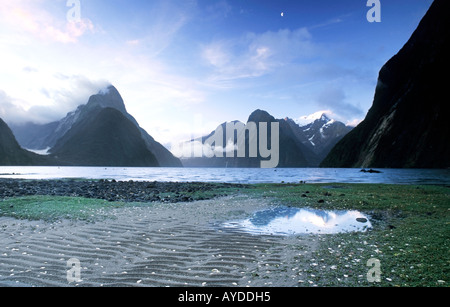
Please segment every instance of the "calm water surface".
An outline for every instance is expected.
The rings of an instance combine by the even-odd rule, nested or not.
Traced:
[[[331,234],[347,232],[364,232],[372,227],[368,217],[357,211],[329,211],[313,209],[280,206],[256,212],[250,219],[227,222],[221,225],[222,229],[236,230],[256,235],[283,235],[281,236],[304,234]]]
[[[185,182],[217,182],[254,184],[255,183],[272,183],[305,181],[309,183],[375,183],[398,184],[431,184],[450,185],[450,170],[446,169],[380,169],[381,173],[363,173],[358,169],[305,168],[273,169],[223,168],[136,168],[114,167],[0,167],[0,178],[35,179],[62,179],[73,178],[96,179],[113,179],[123,181],[133,180],[138,181]]]

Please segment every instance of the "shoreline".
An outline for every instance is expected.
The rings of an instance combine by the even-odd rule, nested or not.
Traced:
[[[278,169],[234,168],[126,168],[76,167],[69,169],[21,167],[1,168],[0,173],[16,173],[12,176],[0,175],[2,179],[33,180],[91,180],[95,181],[109,179],[107,180],[127,181],[132,180],[146,182],[156,181],[161,182],[198,182],[242,184],[260,184],[269,183],[276,184],[284,182],[291,183],[305,182],[314,184],[335,183],[399,184],[450,185],[450,173],[448,169],[381,169],[381,173],[364,173],[358,168],[345,169],[313,168],[282,168]]]
[[[46,196],[56,196],[79,197],[105,200],[111,202],[117,201],[122,202],[163,202],[172,203],[211,199],[229,195],[227,191],[235,192],[261,186],[269,187],[288,186],[300,187],[306,185],[329,187],[332,188],[342,186],[430,186],[450,188],[448,184],[415,184],[365,183],[340,183],[336,182],[324,183],[291,182],[269,183],[248,183],[244,184],[238,183],[214,182],[187,182],[139,181],[120,181],[105,179],[86,179],[82,178],[72,179],[28,179],[0,178],[0,200],[7,198],[41,195]]]
[[[0,179],[0,199],[10,197],[18,197],[39,195],[56,196],[81,197],[85,198],[106,200],[110,202],[118,201],[125,202],[166,202],[171,203],[210,199],[220,195],[220,189],[242,189],[249,185],[224,183],[192,182],[167,182],[145,181],[126,181],[106,180],[102,179],[98,180],[84,179],[40,180],[12,179]]]

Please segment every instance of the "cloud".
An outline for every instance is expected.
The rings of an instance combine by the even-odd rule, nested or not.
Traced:
[[[211,20],[215,20],[223,18],[227,18],[232,12],[234,8],[226,1],[222,0],[220,1],[216,1],[212,3],[214,4],[208,5],[205,9],[205,15],[207,19]]]
[[[53,14],[48,10],[50,2],[42,0],[35,1],[27,0],[17,0],[13,1],[0,1],[0,23],[5,27],[13,29],[17,32],[23,34],[29,34],[40,40],[52,42],[67,43],[76,43],[80,37],[89,32],[95,32],[95,28],[91,20],[86,18],[81,18],[77,21],[68,21],[65,14],[57,15]]]
[[[221,146],[212,146],[208,144],[204,144],[198,140],[190,142],[183,142],[172,144],[170,150],[176,157],[181,158],[209,157],[214,156],[218,154],[226,155],[226,153],[236,151],[238,148],[236,144],[235,145],[233,141],[229,141],[225,147]]]
[[[56,87],[41,88],[38,93],[44,97],[43,101],[48,101],[48,103],[36,104],[28,107],[28,102],[23,100],[22,98],[12,97],[2,90],[0,90],[0,117],[9,123],[19,124],[27,122],[46,123],[61,119],[68,113],[76,109],[79,105],[87,103],[90,96],[97,93],[102,89],[109,85],[109,82],[105,80],[91,80],[86,77],[78,75],[65,76],[65,81],[63,86],[61,83],[55,82],[60,85]]]
[[[169,47],[192,18],[191,7],[189,1],[174,1],[166,0],[164,1],[152,1],[148,4],[151,8],[143,20],[138,18],[132,22],[135,23],[134,27],[138,28],[137,32],[133,37],[129,37],[124,41],[128,46],[141,48],[144,53],[149,57],[155,57],[159,56]]]
[[[201,54],[205,64],[209,66],[213,70],[209,80],[215,82],[225,82],[235,80],[254,78],[260,77],[273,72],[279,68],[288,65],[295,60],[308,58],[314,55],[316,48],[312,42],[312,37],[306,28],[302,28],[295,30],[284,29],[277,31],[268,31],[260,34],[249,32],[236,39],[229,39],[217,40],[203,46]]]
[[[23,71],[27,73],[36,73],[40,71],[36,68],[29,66],[27,66],[23,68]]]
[[[343,89],[334,87],[327,87],[318,93],[315,101],[317,105],[321,108],[328,109],[332,112],[338,116],[345,118],[349,118],[360,117],[364,115],[364,111],[359,107],[347,102],[347,96]]]
[[[25,120],[23,119],[26,118],[26,112],[23,108],[19,107],[16,105],[16,101],[5,92],[2,90],[0,90],[0,118],[7,122],[13,122]]]
[[[65,14],[51,15],[48,6],[49,0],[17,0],[17,8],[23,15],[21,20],[14,20],[7,14],[15,11],[15,1],[0,1],[0,64],[2,71],[0,78],[0,89],[4,91],[2,107],[3,111],[0,115],[16,122],[32,121],[42,123],[60,119],[79,105],[87,102],[89,96],[96,93],[107,84],[111,83],[116,86],[122,95],[129,110],[143,126],[151,126],[157,119],[167,117],[167,111],[179,107],[185,108],[205,101],[206,94],[197,78],[183,75],[160,53],[170,46],[190,17],[178,4],[161,1],[156,4],[162,10],[151,10],[156,19],[147,20],[147,14],[144,23],[140,24],[142,31],[121,33],[114,32],[114,41],[109,40],[114,29],[104,22],[100,24],[105,30],[94,39],[88,37],[75,44],[63,44],[54,42],[77,40],[87,33],[96,30],[88,20],[82,19],[80,23],[68,23]],[[67,35],[48,35],[41,31],[47,27],[52,27]],[[59,8],[64,14],[66,9],[64,0]],[[29,21],[30,27],[20,24],[20,21]],[[38,27],[33,31],[32,26]]]
[[[351,127],[355,127],[359,125],[363,120],[364,119],[352,119],[354,120],[350,120],[346,122],[346,125]]]
[[[203,48],[202,55],[208,64],[215,68],[220,69],[226,66],[231,61],[232,55],[228,49],[227,42],[214,42]]]
[[[344,22],[345,19],[351,16],[351,14],[346,14],[324,21],[326,22],[319,23],[308,27],[309,30],[312,30],[325,27],[329,27],[329,26]]]

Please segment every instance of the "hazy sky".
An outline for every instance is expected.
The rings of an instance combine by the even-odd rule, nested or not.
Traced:
[[[263,108],[277,118],[296,118],[324,110],[348,124],[363,120],[372,103],[379,69],[406,43],[431,4],[432,0],[381,0],[381,23],[368,23],[366,15],[370,8],[365,0],[152,0],[79,0],[70,8],[66,0],[0,0],[0,117],[10,123],[30,120],[42,123],[57,120],[109,84],[113,84],[122,95],[129,113],[157,140],[166,145],[178,140],[190,139],[192,133],[208,133],[224,121],[237,120],[246,121],[251,112]],[[80,20],[76,20],[76,3],[80,4]]]

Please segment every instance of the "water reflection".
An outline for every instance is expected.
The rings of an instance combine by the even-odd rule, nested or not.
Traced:
[[[304,209],[281,206],[262,211],[257,212],[249,219],[224,223],[222,226],[227,229],[233,229],[253,234],[272,235],[320,234],[330,234],[359,231],[363,232],[372,227],[368,217],[357,211],[329,211],[310,209]]]

